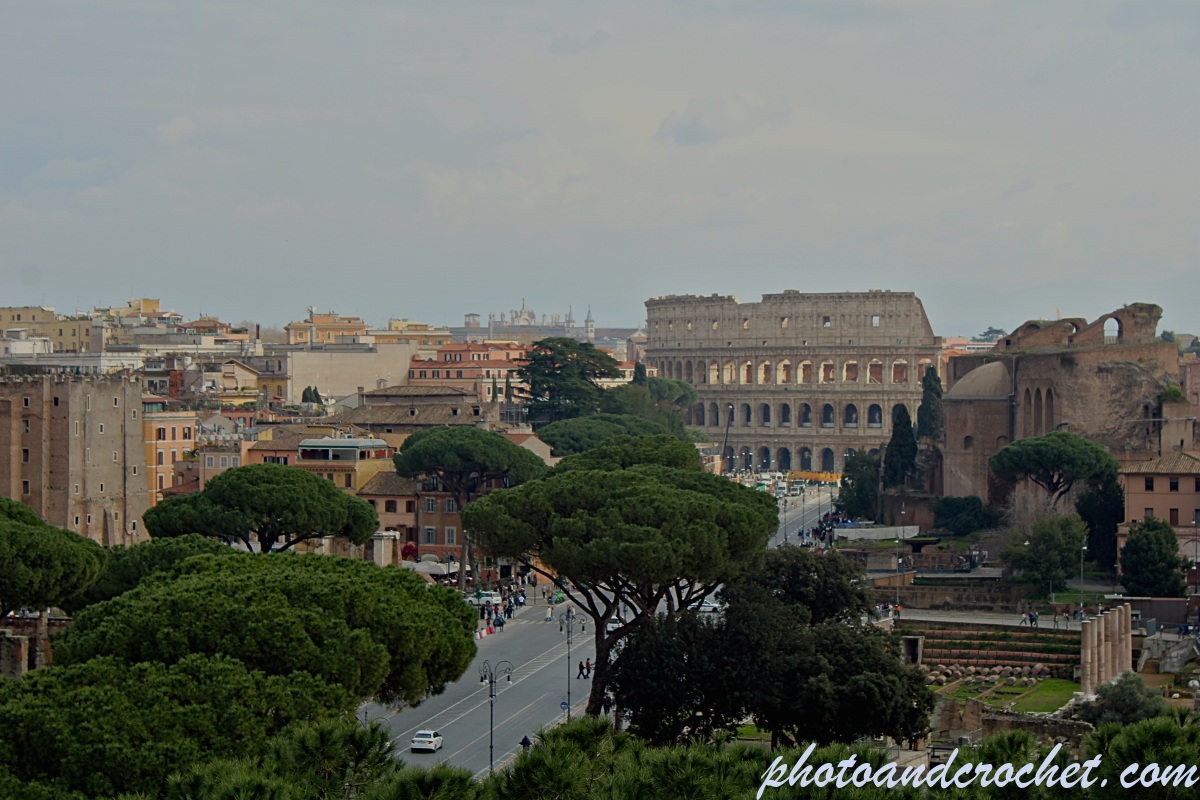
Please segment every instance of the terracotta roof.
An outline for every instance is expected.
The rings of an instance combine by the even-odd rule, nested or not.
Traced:
[[[421,486],[421,481],[402,477],[390,470],[382,470],[370,478],[356,494],[361,495],[416,497]]]
[[[420,405],[416,406],[398,405],[365,406],[347,410],[332,417],[339,424],[369,425],[373,427],[385,425],[427,427],[442,425],[473,425],[483,417],[473,414],[472,408],[480,403],[465,402],[461,405]],[[459,410],[457,416],[453,412],[454,408]]]
[[[1152,474],[1179,475],[1183,474],[1200,475],[1200,454],[1185,452],[1173,452],[1160,458],[1150,461],[1127,466],[1118,470],[1122,474]]]
[[[403,397],[453,395],[473,395],[474,393],[458,387],[450,386],[396,386],[372,390],[364,392],[365,395],[376,396],[399,396]]]
[[[278,436],[271,440],[256,441],[247,448],[250,450],[293,450],[298,449],[300,441],[308,437],[307,433],[301,434]]]
[[[199,490],[200,482],[198,478],[183,484],[167,487],[161,490],[164,496],[184,495],[192,494]]]

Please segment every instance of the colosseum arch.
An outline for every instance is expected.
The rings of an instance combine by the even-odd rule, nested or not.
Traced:
[[[720,365],[715,361],[708,364],[707,373],[707,381],[710,385],[721,384]]]
[[[693,364],[691,361],[687,361],[684,365],[683,375],[684,374],[683,380],[690,384],[694,384],[693,373]]]
[[[822,406],[821,413],[821,428],[831,428],[835,427],[835,415],[833,406],[827,403]]]
[[[724,450],[722,468],[724,472],[734,471],[736,468],[736,458],[734,448],[728,445]]]
[[[753,456],[751,450],[747,447],[743,446],[741,449],[739,461],[740,461],[739,467],[743,470],[748,471],[752,470],[753,466]]]
[[[901,359],[893,362],[892,367],[892,377],[891,382],[894,384],[908,384],[908,364],[906,360]]]
[[[801,403],[798,407],[799,426],[813,428],[812,409],[809,403]]]
[[[708,384],[708,375],[706,367],[706,362],[700,361],[696,363],[695,372],[696,382],[700,384]]]
[[[769,448],[764,446],[758,449],[758,468],[763,471],[766,471],[772,469],[772,465],[771,452]]]
[[[855,449],[851,448],[846,448],[843,453],[842,459],[843,467],[856,453]]]
[[[843,416],[843,427],[850,428],[858,428],[858,410],[856,404],[850,403],[845,406]]]
[[[883,372],[883,364],[881,360],[877,359],[872,359],[868,365],[868,378],[867,382],[870,384],[882,384]]]
[[[813,365],[811,361],[805,360],[799,364],[798,375],[798,384],[809,384],[813,383]]]
[[[918,369],[917,378],[918,382],[922,381],[928,371],[932,366],[932,360],[928,358],[921,358],[918,363]]]
[[[704,402],[695,404],[693,414],[692,413],[693,420],[692,424],[698,426],[702,427],[706,426],[705,414],[706,408]]]
[[[720,383],[727,385],[731,385],[737,382],[737,374],[735,362],[732,360],[727,360],[723,366],[723,374]]]
[[[878,457],[881,451],[877,448],[871,448],[868,452],[870,456]]]
[[[709,425],[713,427],[720,427],[720,415],[718,403],[710,403],[708,409],[708,415]]]
[[[881,406],[878,404],[872,404],[868,407],[867,418],[867,428],[883,428],[883,415]]]
[[[778,426],[784,428],[788,428],[792,427],[791,405],[787,402],[780,404],[778,416]]]
[[[742,421],[741,423],[743,427],[752,427],[752,414],[751,405],[742,402],[739,411]]]
[[[776,366],[776,377],[775,382],[778,384],[788,384],[792,383],[793,377],[792,365],[790,360],[785,359]]]
[[[754,373],[753,372],[753,365],[751,361],[744,361],[742,367],[741,371],[742,382],[747,385],[753,384]]]
[[[963,450],[966,451],[972,450],[974,446],[974,439],[971,435],[964,436],[963,445]]]
[[[771,414],[771,406],[766,403],[759,404],[759,409],[760,427],[771,427],[772,423]]]
[[[831,360],[827,360],[821,363],[820,368],[819,382],[823,384],[833,383],[835,380],[835,363]]]
[[[785,472],[792,469],[791,462],[791,454],[787,447],[782,447],[777,450],[775,460],[775,467],[778,471]]]
[[[1043,414],[1043,400],[1041,388],[1036,388],[1033,398],[1033,415],[1032,417],[1034,429],[1034,435],[1039,436],[1045,433],[1043,425],[1044,421]]]
[[[683,361],[677,361],[675,368],[675,380],[683,380],[684,378]]]
[[[835,468],[835,462],[833,449],[825,448],[821,452],[821,466],[820,468],[822,472],[832,473]]]
[[[768,385],[773,382],[772,365],[771,361],[763,361],[758,365],[757,374],[757,383],[760,385]]]
[[[898,414],[901,408],[905,408],[907,411],[907,407],[902,403],[898,403],[893,406],[892,411],[892,423],[893,427],[895,426],[897,414]]]
[[[843,363],[842,377],[842,381],[846,383],[856,383],[859,379],[859,369],[858,362],[854,360],[849,360]]]

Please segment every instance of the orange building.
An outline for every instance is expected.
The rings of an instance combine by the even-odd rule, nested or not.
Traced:
[[[328,479],[345,492],[357,494],[379,471],[394,469],[392,457],[396,451],[381,439],[335,438],[324,437],[312,439],[301,439],[293,465]]]
[[[318,314],[310,309],[308,318],[304,321],[289,323],[285,328],[288,344],[301,344],[334,343],[339,336],[362,336],[367,334],[367,325],[358,317],[342,317],[334,313]]]
[[[415,360],[409,365],[409,386],[450,386],[469,391],[484,403],[503,400],[506,380],[510,384],[516,396],[524,395],[526,387],[518,376],[527,348],[516,344],[499,344],[459,343],[439,347],[433,359]],[[498,396],[493,398],[493,381]]]
[[[142,423],[145,445],[150,507],[154,505],[163,497],[162,491],[174,485],[173,465],[195,449],[199,423],[198,412],[182,410],[171,410],[167,398],[145,395],[142,401],[143,408]]]
[[[1118,529],[1118,552],[1123,548],[1132,523],[1151,518],[1167,521],[1175,530],[1179,543],[1179,555],[1200,566],[1200,454],[1193,452],[1173,452],[1154,460],[1125,467],[1120,470],[1120,478],[1125,490],[1125,524]]]

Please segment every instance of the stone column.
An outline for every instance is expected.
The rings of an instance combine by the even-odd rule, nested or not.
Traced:
[[[1124,614],[1119,610],[1114,610],[1109,613],[1109,635],[1111,651],[1110,664],[1110,680],[1118,678],[1123,672],[1125,660],[1121,648],[1122,638],[1120,634],[1121,628],[1121,618]]]
[[[1096,686],[1105,683],[1109,679],[1110,671],[1109,659],[1110,655],[1110,648],[1107,641],[1108,628],[1106,615],[1102,615],[1095,620],[1096,632],[1095,648],[1098,656],[1098,666],[1096,678]]]
[[[1124,631],[1125,637],[1124,650],[1126,662],[1126,670],[1131,672],[1134,668],[1132,660],[1132,608],[1129,604],[1123,605],[1124,619]]]
[[[1090,640],[1092,630],[1090,621],[1084,621],[1081,626],[1080,646],[1081,650],[1081,691],[1085,696],[1091,694],[1093,683],[1091,671],[1093,667],[1093,655]]]

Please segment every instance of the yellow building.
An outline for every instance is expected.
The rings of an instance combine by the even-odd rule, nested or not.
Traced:
[[[0,329],[26,328],[31,336],[50,338],[54,352],[99,352],[102,348],[102,325],[90,319],[57,315],[52,307],[0,307]]]
[[[395,451],[382,439],[335,438],[324,437],[302,440],[299,444],[295,465],[333,482],[335,486],[350,494],[356,494],[373,476],[381,471],[394,468],[392,457]]]
[[[143,432],[145,443],[150,507],[162,499],[162,491],[173,484],[173,465],[196,448],[199,420],[197,412],[180,410],[168,410],[166,398],[147,395],[143,397]]]

